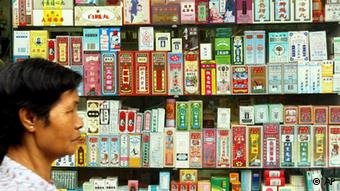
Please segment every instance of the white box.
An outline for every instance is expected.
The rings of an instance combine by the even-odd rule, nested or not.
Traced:
[[[203,60],[212,60],[212,44],[210,43],[201,43],[200,46],[200,59]]]
[[[152,27],[141,27],[139,28],[138,39],[138,50],[143,51],[153,51],[154,49],[154,28]]]
[[[30,52],[30,31],[13,31],[13,55],[16,56],[29,56]]]
[[[230,119],[231,109],[229,108],[217,108],[217,129],[230,129]]]
[[[173,38],[171,39],[172,43],[171,41],[172,46],[171,47],[171,51],[174,53],[182,53],[183,48],[182,39],[183,38]]]
[[[239,123],[242,124],[254,124],[254,107],[252,106],[240,106],[239,109],[239,121],[240,119]]]
[[[150,164],[149,162],[149,167],[154,168],[162,168],[163,166],[163,133],[150,133],[150,143],[149,158]]]
[[[171,37],[170,33],[167,32],[167,33],[156,32],[155,36],[156,50],[157,51],[171,51]]]
[[[190,140],[188,131],[178,131],[174,133],[176,137],[175,140],[175,146],[176,150],[175,155],[176,165],[175,163],[176,168],[189,168],[189,140]]]
[[[310,60],[315,61],[327,60],[327,43],[326,32],[324,31],[311,31],[313,32],[309,32],[309,36],[310,54]]]

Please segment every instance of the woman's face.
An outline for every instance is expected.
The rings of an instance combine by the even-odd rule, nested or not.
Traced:
[[[69,154],[73,154],[75,150],[75,146],[80,142],[80,133],[79,129],[83,126],[83,122],[81,118],[77,115],[77,107],[79,100],[79,96],[75,90],[70,90],[65,92],[61,95],[60,99],[51,109],[49,115],[49,123],[47,124],[42,120],[37,120],[36,130],[34,135],[36,144],[38,148],[45,156],[57,159],[65,155]]]

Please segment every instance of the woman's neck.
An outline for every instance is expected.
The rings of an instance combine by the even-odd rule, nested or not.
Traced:
[[[9,148],[7,154],[8,157],[29,169],[44,179],[49,182],[51,182],[51,164],[53,160],[48,158],[36,150],[29,147],[24,146],[20,145],[22,146],[14,146]]]

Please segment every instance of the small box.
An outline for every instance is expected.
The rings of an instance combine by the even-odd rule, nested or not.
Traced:
[[[159,189],[162,191],[166,191],[170,190],[170,172],[165,171],[163,172],[159,172]]]
[[[155,35],[156,51],[171,51],[171,40],[170,33],[168,32],[165,33],[161,32],[156,32]]]
[[[288,61],[289,56],[288,53],[288,32],[270,32],[268,33],[269,49],[269,63],[287,63]]]
[[[242,65],[244,62],[244,52],[243,37],[241,36],[235,36],[233,39],[233,55],[232,60],[233,58],[232,64],[237,65]]]
[[[321,63],[317,61],[315,62],[310,62],[309,65],[309,69],[310,74],[309,76],[310,78],[309,83],[310,81],[309,89],[309,93],[321,93],[321,73],[322,75],[321,67]]]
[[[109,141],[110,143],[110,138],[108,136],[104,135],[100,135],[99,138],[99,160],[98,162],[99,166],[106,167],[108,166],[110,161],[109,160],[109,152],[110,146]]]
[[[281,178],[266,178],[265,181],[265,185],[268,186],[284,186],[285,184],[285,178],[283,177]]]
[[[325,6],[325,21],[328,22],[338,22],[339,20],[340,13],[339,9],[340,7],[339,3],[335,4],[337,3],[326,3]]]
[[[254,21],[252,22],[257,23],[264,23],[269,22],[272,20],[271,15],[271,2],[268,0],[260,1],[262,0],[257,0],[253,1],[253,10],[254,18],[253,16]]]
[[[112,27],[108,28],[109,42],[109,50],[110,52],[115,51],[119,51],[121,47],[121,32],[120,28],[117,27],[111,28]]]
[[[134,52],[130,51],[122,51],[118,52],[118,91],[119,95],[133,95],[135,92],[135,87],[134,64]]]
[[[266,64],[266,52],[265,31],[253,31],[254,36],[253,34],[255,45],[254,43],[255,49],[255,63],[259,65],[263,65]]]
[[[311,31],[310,33],[309,31],[309,36],[310,54],[310,60],[314,61],[318,61],[327,60],[327,46],[326,31]]]
[[[13,55],[18,56],[29,56],[30,54],[30,31],[13,31]]]
[[[270,64],[268,65],[267,66],[267,72],[268,93],[271,94],[279,94],[283,93],[283,66],[280,64]]]
[[[333,67],[334,65],[333,60],[325,60],[321,62],[321,69],[322,73],[321,76],[324,77],[332,77],[333,75]]]
[[[306,61],[310,60],[309,59],[309,40],[308,35],[309,37],[309,32],[307,31],[290,31],[288,32],[289,52],[289,62]]]
[[[328,107],[326,106],[313,106],[314,124],[324,124],[324,125],[328,124]]]
[[[30,31],[30,35],[29,39],[30,43],[29,49],[30,47],[29,54],[30,58],[42,58],[47,59],[48,57],[48,46],[47,41],[48,43],[49,34],[47,30],[32,30]]]
[[[268,123],[269,121],[269,112],[268,105],[264,104],[260,105],[255,105],[254,108],[255,118],[254,116],[255,120],[255,124],[259,124]]]
[[[138,1],[128,0],[124,0],[124,25],[139,24],[150,24],[150,0]]]
[[[131,191],[137,191],[138,189],[138,180],[128,180],[128,190]]]
[[[251,79],[250,86],[250,90],[252,94],[263,94],[267,93],[267,71],[266,73],[267,67],[265,66],[251,66],[250,69],[250,81]]]
[[[128,167],[129,159],[129,135],[126,133],[121,133],[120,136],[120,167]]]
[[[100,32],[99,28],[84,28],[83,31],[83,51],[99,51],[100,49]]]
[[[272,8],[274,12],[273,20],[278,23],[280,22],[284,23],[289,22],[292,20],[292,12],[293,6],[291,1],[287,0],[283,1],[275,1],[271,4],[273,5]]]
[[[217,64],[231,64],[231,39],[230,37],[228,38],[215,38],[215,59]]]
[[[247,23],[253,23],[252,0],[244,0],[246,1],[242,1],[242,3],[237,2],[236,5],[236,23],[240,24]]]
[[[190,101],[189,102],[189,115],[190,119],[189,122],[189,126],[190,130],[201,130],[203,127],[203,101],[201,100],[192,100]]]
[[[180,182],[186,182],[184,183],[189,182],[196,183],[198,180],[198,172],[197,170],[181,169],[180,168],[179,175]]]
[[[200,46],[200,60],[212,60],[212,44],[210,43],[201,43]]]
[[[272,123],[283,123],[283,105],[281,104],[269,104],[269,122]]]
[[[199,40],[198,31],[198,27],[184,27],[182,32],[183,46],[183,50],[186,51],[198,51],[199,47]]]
[[[230,129],[230,125],[231,113],[230,108],[217,108],[217,129]]]
[[[110,149],[109,150],[109,157],[110,161],[109,166],[112,167],[119,167],[120,163],[120,138],[119,134],[115,134],[110,136],[109,145]]]
[[[218,191],[225,190],[229,190],[229,184],[230,182],[228,177],[222,177],[212,176],[210,181],[211,187],[211,191]]]
[[[96,100],[87,100],[87,118],[88,126],[87,133],[93,134],[97,134],[99,131],[99,124],[100,120],[99,116],[100,110],[100,101]]]
[[[216,94],[219,95],[226,95],[231,94],[231,66],[228,64],[217,64],[216,67]]]
[[[299,111],[297,106],[284,106],[284,124],[297,124],[298,122]]]
[[[153,51],[154,49],[154,28],[152,27],[139,27],[138,40],[138,50],[143,51]]]
[[[183,48],[182,39],[183,38],[172,38],[171,41],[171,49],[172,53],[182,53]]]
[[[56,39],[48,39],[48,60],[52,62],[56,62],[56,61],[57,57],[56,59],[57,46]],[[71,51],[73,51],[72,49]]]
[[[139,134],[129,134],[129,157],[128,166],[131,167],[141,167],[141,135]]]
[[[150,142],[150,133],[146,132],[145,132],[143,133],[142,134],[142,143],[141,147],[142,151],[141,150],[142,156],[142,162],[141,166],[144,167],[149,167],[149,158]]]
[[[152,133],[154,132],[150,133],[150,141],[149,160],[149,167],[154,168],[162,168],[163,166],[163,133]]]
[[[181,24],[194,24],[196,21],[196,13],[195,0],[187,0],[183,1],[180,1],[181,11]]]
[[[59,26],[73,26],[74,21],[73,20],[73,16],[74,14],[73,9],[44,9],[38,9],[34,8],[33,13],[33,26],[52,26],[50,27]]]
[[[76,163],[74,164],[78,167],[82,167],[87,166],[86,161],[87,163],[87,148],[86,139],[86,134],[81,134],[81,142],[76,146],[75,159]]]
[[[329,93],[333,93],[333,77],[322,77],[321,80],[321,92],[322,94]]]
[[[310,70],[309,63],[308,62],[298,63],[298,93],[301,94],[305,94],[310,93],[310,81],[311,77],[310,74]]]
[[[310,106],[298,106],[299,110],[299,124],[313,124],[314,122],[313,115],[314,117],[313,112],[313,106],[309,105]]]
[[[241,124],[254,124],[254,107],[252,106],[240,106],[239,109],[240,114],[239,112],[240,125]]]
[[[157,0],[155,4],[154,1],[151,1],[151,20],[153,25],[162,25],[167,24],[165,25],[170,25],[175,24],[173,25],[180,24],[180,6],[178,3],[178,1],[175,1],[175,3],[163,4],[165,3],[159,4],[158,4]]]
[[[340,124],[340,106],[329,106],[329,118],[328,123],[331,124]]]
[[[235,94],[248,94],[249,92],[249,77],[248,66],[232,66],[232,93]]]
[[[196,19],[196,23],[199,24],[207,24],[209,21],[209,10],[210,12],[209,5],[209,0],[196,0],[195,4],[196,8],[196,15],[197,13]]]

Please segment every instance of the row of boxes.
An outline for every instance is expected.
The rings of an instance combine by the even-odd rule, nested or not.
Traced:
[[[310,31],[268,32],[268,47],[266,49],[266,36],[265,31],[244,31],[244,36],[236,36],[231,38],[231,28],[217,28],[214,43],[199,43],[197,27],[189,27],[183,29],[184,38],[171,38],[170,32],[155,32],[153,27],[139,27],[138,43],[139,51],[164,51],[176,53],[182,53],[186,51],[200,50],[199,57],[201,61],[208,61],[215,60],[216,64],[253,65],[262,65],[266,64],[266,53],[268,48],[268,58],[269,63],[282,63],[306,61],[320,61],[327,60],[327,44],[325,31]],[[121,48],[121,32],[119,27],[114,28],[111,27],[107,28],[83,28],[83,36],[57,36],[56,39],[48,39],[48,32],[44,30],[20,31],[14,31],[14,46],[13,51],[14,57],[22,56],[31,57],[40,57],[45,58],[63,65],[81,65],[86,61],[83,61],[83,52],[90,51],[97,51],[106,52],[119,51]],[[218,32],[224,30],[220,37]],[[190,40],[185,39],[190,38]]]
[[[12,2],[13,18],[13,26],[74,26],[119,26],[123,25],[150,24],[160,25],[169,24],[195,24],[218,23],[278,23],[301,22],[323,22],[325,16],[325,21],[340,21],[335,17],[340,14],[336,9],[339,4],[327,3],[325,13],[323,7],[323,3],[317,1],[307,0],[283,0],[279,1],[259,0],[230,1],[220,0],[188,0],[182,1],[176,0],[172,1],[148,0],[142,1],[126,0],[105,6],[93,6],[96,2],[86,3],[90,6],[82,6],[74,5],[72,0],[67,0],[62,3],[58,1],[52,2],[45,0],[38,1],[26,0],[20,0]]]
[[[201,131],[176,131],[175,128],[166,128],[164,133],[121,134],[96,136],[94,135],[84,135],[84,142],[77,147],[75,156],[69,156],[59,159],[55,163],[56,166],[65,166],[114,167],[141,167],[160,168],[165,167],[188,168],[244,168],[248,167],[255,168],[292,168],[296,167],[303,168],[318,167],[322,168],[329,167],[339,167],[340,163],[339,159],[340,155],[340,127],[335,125],[331,126],[323,125],[281,125],[275,123],[259,126],[233,125],[231,129],[204,129]]]
[[[273,123],[296,124],[312,124],[319,125],[336,124],[340,124],[340,106],[323,106],[301,105],[297,106],[289,105],[284,106],[281,104],[261,104],[263,105],[245,106],[240,106],[239,111],[239,124],[245,124],[249,125],[256,124]],[[218,117],[221,114],[217,113]]]

